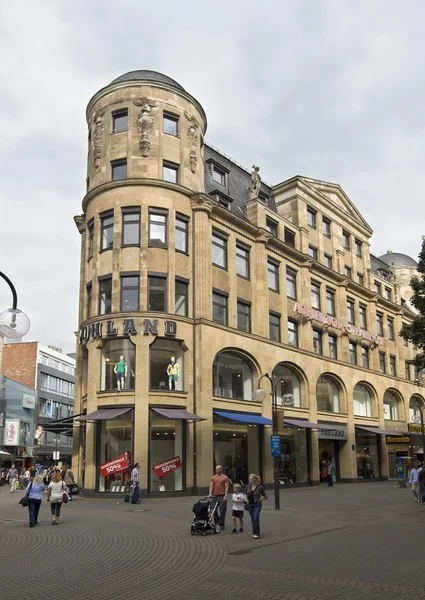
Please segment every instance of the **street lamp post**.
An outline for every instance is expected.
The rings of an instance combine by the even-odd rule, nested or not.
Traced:
[[[267,373],[263,374],[258,381],[258,389],[254,391],[254,400],[264,401],[266,394],[265,390],[261,388],[261,381],[265,378],[269,380],[271,385],[272,405],[272,422],[273,436],[278,436],[279,434],[278,420],[277,389],[277,384],[281,382],[286,383],[284,378],[280,377],[273,380],[271,376]],[[280,493],[279,470],[279,456],[273,455],[274,481],[275,510],[280,510]],[[287,394],[287,398],[285,403],[288,407],[293,404],[293,399],[291,395]]]

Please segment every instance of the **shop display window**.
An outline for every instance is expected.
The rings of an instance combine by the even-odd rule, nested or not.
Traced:
[[[101,367],[101,391],[112,390],[118,389],[117,372],[124,371],[123,383],[120,383],[123,390],[134,390],[135,349],[135,347],[129,338],[119,338],[105,341],[102,348]],[[121,357],[124,359],[122,362]]]
[[[233,483],[248,484],[248,478],[250,473],[260,473],[260,462],[259,443],[260,427],[254,424],[242,423],[234,423],[224,422],[221,417],[214,415],[213,436],[213,467],[215,471],[216,465],[222,465],[224,473],[228,476]]]
[[[305,483],[309,482],[308,454],[307,447],[307,433],[305,428],[285,427],[282,433],[280,433],[281,443],[281,454],[278,461],[279,475],[279,480],[286,484]]]
[[[277,400],[278,405],[282,405],[284,396],[287,394],[291,394],[294,398],[294,407],[299,408],[302,406],[301,397],[301,387],[299,378],[295,371],[291,367],[280,364],[273,369],[272,377],[274,381],[279,380],[276,388]]]
[[[341,389],[340,385],[332,378],[328,376],[320,376],[317,382],[316,388],[317,410],[320,411],[337,413],[341,412],[341,403],[340,399]]]
[[[423,411],[424,407],[424,401],[421,396],[412,396],[409,402],[409,419],[410,423],[419,424],[421,423],[420,415],[420,411]]]
[[[222,352],[216,356],[213,366],[213,385],[214,395],[227,398],[249,400],[253,400],[253,374],[252,369],[247,359],[241,355],[229,352]]]
[[[356,442],[357,464],[357,479],[378,479],[380,475],[379,446],[379,436],[376,434],[365,432],[360,430],[356,430]]]
[[[98,426],[100,430],[100,437],[98,459],[97,463],[99,475],[98,492],[114,492],[121,493],[125,491],[125,487],[129,482],[131,473],[130,469],[133,445],[133,411],[130,411],[120,416],[113,419],[98,422]],[[100,470],[101,465],[122,457],[124,456],[130,466],[124,470],[103,477]]]
[[[361,384],[357,384],[354,389],[353,396],[353,402],[354,414],[358,416],[373,417],[373,410],[372,395],[368,387]]]
[[[150,446],[149,453],[150,461],[149,488],[151,492],[183,491],[184,482],[184,472],[185,458],[183,452],[184,447],[185,421],[179,420],[166,419],[151,409],[150,412]]]
[[[179,391],[184,391],[184,352],[179,341],[168,339],[157,338],[150,347],[150,390]],[[172,358],[176,359],[173,365]]]
[[[387,390],[384,395],[383,406],[384,404],[384,418],[387,420],[400,420],[400,400],[398,396],[393,392]]]

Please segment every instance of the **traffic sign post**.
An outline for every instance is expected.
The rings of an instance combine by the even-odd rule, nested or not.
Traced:
[[[272,457],[280,457],[281,453],[281,443],[280,436],[278,435],[272,435],[270,439],[271,441],[271,453]]]

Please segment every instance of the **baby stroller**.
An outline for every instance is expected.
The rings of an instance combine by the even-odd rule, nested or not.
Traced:
[[[212,531],[216,534],[220,533],[221,528],[219,524],[214,522],[214,515],[218,508],[218,503],[212,508],[211,497],[205,497],[194,504],[193,507],[194,518],[190,529],[191,535],[199,533],[205,536],[208,531]]]

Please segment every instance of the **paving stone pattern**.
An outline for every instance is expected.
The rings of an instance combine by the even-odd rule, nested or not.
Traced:
[[[51,598],[91,600],[141,598],[172,600],[226,599],[343,600],[389,600],[410,596],[416,600],[425,599],[425,569],[422,563],[425,526],[425,506],[415,504],[410,490],[400,489],[390,482],[288,490],[281,492],[282,511],[276,513],[271,493],[261,513],[261,539],[251,539],[249,517],[243,534],[231,535],[229,509],[226,530],[219,535],[191,536],[192,506],[196,498],[146,500],[140,507],[134,507],[121,501],[77,498],[63,508],[59,526],[51,527],[48,504],[43,500],[39,526],[28,528],[27,510],[18,505],[20,494],[10,494],[6,488],[0,488],[0,576],[2,595],[9,600],[43,600]]]

